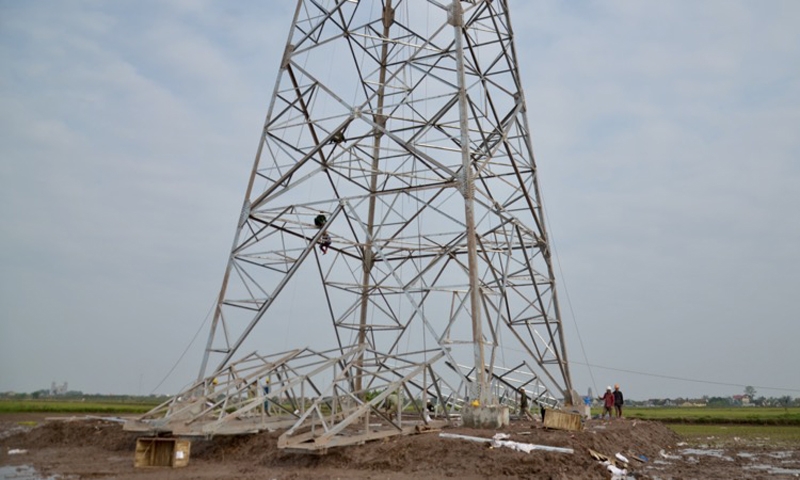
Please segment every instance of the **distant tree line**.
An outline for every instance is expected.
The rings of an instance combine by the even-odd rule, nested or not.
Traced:
[[[159,401],[168,399],[170,396],[152,394],[147,396],[133,395],[101,394],[88,394],[81,391],[71,390],[53,397],[48,389],[42,389],[30,393],[4,392],[0,393],[0,399],[11,400],[43,400],[50,399],[73,400],[94,401],[126,403],[152,403],[157,400]]]
[[[793,397],[789,395],[774,397],[757,396],[757,392],[754,386],[745,386],[743,394],[727,396],[703,396],[699,398],[686,398],[682,397],[672,398],[653,398],[646,400],[626,400],[626,404],[630,406],[649,407],[691,406],[719,408],[730,407],[780,407],[784,408],[795,407],[800,407],[800,397]]]

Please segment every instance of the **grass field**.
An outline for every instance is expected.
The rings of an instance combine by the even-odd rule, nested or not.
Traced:
[[[691,444],[741,444],[754,445],[761,444],[790,446],[794,448],[800,444],[800,408],[787,408],[738,407],[720,408],[690,407],[625,407],[624,412],[625,417],[661,421]],[[599,415],[603,409],[593,409],[591,414]]]
[[[752,425],[740,425],[730,424],[726,425],[700,424],[669,424],[670,428],[691,443],[697,444],[701,443],[710,444],[730,443],[765,444],[773,445],[777,444],[800,445],[800,426]]]
[[[743,407],[717,408],[693,407],[626,407],[623,414],[628,418],[639,418],[649,420],[656,420],[672,424],[732,424],[800,426],[800,408],[795,407],[791,408]],[[592,409],[593,414],[600,414],[601,409]]]
[[[128,414],[145,413],[159,404],[155,402],[103,401],[59,400],[43,400],[0,400],[0,413],[29,413],[33,412],[50,413],[90,413],[113,414]]]

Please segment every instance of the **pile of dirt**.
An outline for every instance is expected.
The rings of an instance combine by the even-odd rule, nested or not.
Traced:
[[[10,436],[5,443],[12,443],[20,448],[41,448],[67,446],[72,447],[96,447],[109,451],[134,451],[136,444],[137,433],[123,431],[120,423],[92,419],[94,420],[78,420],[68,421],[60,420],[47,422],[25,433]]]
[[[218,438],[210,442],[194,442],[192,457],[215,461],[233,460],[240,461],[248,460],[267,467],[322,468],[347,468],[376,472],[397,472],[446,476],[459,476],[464,473],[486,477],[561,474],[574,477],[577,473],[585,478],[588,470],[597,470],[597,478],[605,478],[604,469],[588,455],[589,448],[612,456],[617,453],[655,457],[661,449],[669,448],[680,439],[674,432],[657,422],[620,420],[606,423],[589,423],[583,432],[545,430],[539,425],[527,423],[514,423],[501,431],[511,435],[510,440],[523,443],[571,448],[576,452],[571,454],[538,451],[529,455],[504,448],[492,449],[489,445],[462,440],[440,438],[437,433],[393,437],[363,445],[334,450],[323,456],[302,455],[285,453],[277,449],[277,433],[240,437]],[[463,428],[447,428],[445,432],[480,437],[489,437],[496,432]]]
[[[224,467],[235,476],[226,478],[256,478],[269,472],[270,478],[335,478],[339,476],[354,478],[388,478],[399,479],[457,477],[464,478],[496,478],[500,477],[564,479],[568,478],[607,479],[609,473],[587,453],[592,449],[610,456],[618,452],[624,455],[643,455],[654,459],[661,449],[670,448],[679,440],[676,434],[660,423],[635,420],[619,420],[609,422],[589,421],[584,432],[545,430],[539,423],[515,422],[502,430],[512,441],[573,449],[573,454],[537,451],[528,454],[505,448],[491,448],[488,444],[439,437],[437,432],[408,436],[398,436],[357,446],[334,449],[322,456],[287,453],[277,448],[278,433],[267,433],[193,441],[190,466],[175,478],[204,478],[190,473]],[[64,422],[48,422],[28,432],[15,434],[0,440],[0,445],[52,452],[45,463],[49,472],[72,473],[64,466],[69,460],[54,453],[68,448],[72,455],[107,455],[112,452],[120,459],[118,467],[103,466],[103,473],[120,478],[144,478],[131,466],[137,435],[123,430],[119,424],[94,420]],[[445,432],[490,438],[496,432],[463,428],[446,428]],[[80,473],[85,475],[88,467],[82,463]]]

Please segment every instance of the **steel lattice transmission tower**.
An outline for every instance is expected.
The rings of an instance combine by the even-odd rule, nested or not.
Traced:
[[[268,370],[274,386],[280,362],[260,357],[265,368],[250,376],[235,369],[243,344],[258,346],[288,322],[290,346],[310,348],[339,366],[341,375],[325,382],[342,383],[356,406],[382,385],[409,397],[419,394],[453,406],[467,398],[489,404],[515,401],[507,392],[523,387],[539,402],[570,397],[571,382],[518,62],[507,1],[363,0],[299,0],[255,159],[196,388],[208,388],[209,379],[231,374],[251,386]],[[295,330],[285,308],[276,314],[282,293],[293,288],[313,329]],[[394,370],[404,361],[421,369],[409,377]],[[279,381],[308,378],[289,368]],[[330,237],[331,248],[324,256],[318,247]],[[326,218],[323,225],[314,224],[320,214]],[[230,387],[228,397],[244,391]]]

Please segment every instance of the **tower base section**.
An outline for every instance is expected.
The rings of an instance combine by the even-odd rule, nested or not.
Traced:
[[[462,409],[462,422],[465,427],[488,429],[498,429],[509,425],[509,410],[507,406],[501,405],[489,405],[487,406],[467,406]]]

